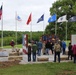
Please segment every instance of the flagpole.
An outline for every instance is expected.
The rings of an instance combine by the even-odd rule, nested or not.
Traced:
[[[57,35],[57,21],[55,23],[55,35]],[[55,15],[57,16],[57,14]],[[57,19],[57,17],[55,18]]]
[[[66,22],[66,45],[67,43],[67,20]]]
[[[31,20],[30,27],[30,41],[32,41],[32,22]],[[32,16],[32,13],[31,14]],[[31,18],[32,20],[32,17]]]
[[[30,41],[32,41],[32,23],[31,21],[30,28]]]
[[[44,33],[44,20],[43,22],[43,35]]]
[[[57,35],[57,22],[55,22],[55,35]]]
[[[2,40],[1,41],[1,48],[3,48],[3,1],[2,3],[2,13],[1,24],[2,35],[1,36]]]
[[[15,14],[15,20],[16,32],[16,48],[17,46],[17,20],[16,19],[17,15],[17,11]]]

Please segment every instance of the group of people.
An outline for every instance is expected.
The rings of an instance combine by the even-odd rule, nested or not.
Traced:
[[[41,56],[41,52],[43,55],[49,55],[51,51],[51,54],[55,53],[54,54],[54,62],[56,62],[56,55],[58,55],[58,60],[60,63],[60,58],[61,46],[63,49],[63,54],[65,54],[66,43],[63,41],[61,45],[61,41],[57,40],[56,42],[54,38],[52,41],[48,40],[49,41],[42,41],[41,39],[36,43],[34,43],[34,41],[30,44],[32,45],[28,45],[28,61],[31,61],[31,55],[32,53],[33,61],[36,61],[36,54],[39,56]]]
[[[43,55],[49,55],[51,51],[51,54],[54,54],[54,62],[56,62],[56,56],[58,56],[58,62],[60,62],[60,54],[61,52],[64,56],[66,54],[65,49],[66,51],[66,44],[63,39],[63,41],[53,39],[52,41],[48,40],[49,41],[43,41],[40,39],[37,43],[33,42],[35,41],[31,42],[32,43],[28,45],[28,55],[27,53],[28,57],[28,61],[31,61],[31,55],[32,53],[32,57],[33,61],[36,61],[36,54],[39,56],[41,56],[41,52]],[[68,48],[68,61],[71,56],[71,61],[73,57],[74,60],[74,63],[76,63],[76,45],[71,45],[71,43],[69,43]],[[15,42],[13,40],[10,42],[11,47],[12,45],[12,49],[14,52],[14,48]]]
[[[29,44],[28,49],[28,61],[31,61],[31,52],[32,52],[33,61],[36,61],[36,54],[39,56],[41,56],[41,52],[44,56],[45,53],[45,55],[49,55],[50,53],[49,52],[51,51],[51,54],[54,54],[54,62],[56,62],[56,58],[58,55],[58,62],[60,62],[60,54],[62,53],[64,56],[66,53],[66,43],[65,43],[63,39],[63,41],[57,40],[53,40],[53,42],[50,42],[50,40],[46,41],[48,42],[44,41],[42,42],[41,40],[35,44],[34,45],[34,41],[31,45],[31,47]],[[76,63],[76,45],[73,45],[72,47],[71,43],[69,43],[68,50],[68,61],[71,56],[71,61],[74,56],[74,63]],[[29,48],[30,48],[30,49],[29,50]],[[29,54],[30,53],[30,56]],[[30,51],[30,52],[29,52],[29,51]]]
[[[32,57],[33,61],[36,61],[36,55],[37,53],[39,57],[41,54],[42,44],[41,40],[37,43],[33,42],[35,41],[30,42],[32,43],[28,45],[28,61],[31,61],[31,55],[32,53]]]
[[[54,46],[54,62],[56,62],[56,55],[58,55],[58,62],[60,62],[60,54],[62,48],[63,51],[63,56],[65,53],[66,45],[63,41],[62,44],[62,46],[60,46],[60,42],[57,41]],[[76,63],[76,44],[72,45],[73,44],[69,43],[68,48],[68,60],[71,59],[72,60],[73,58],[73,62]],[[63,45],[64,45],[64,46],[63,47]]]

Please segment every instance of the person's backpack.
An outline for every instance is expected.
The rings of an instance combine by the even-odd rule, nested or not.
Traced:
[[[58,44],[55,45],[55,50],[56,52],[60,52],[61,50],[61,46]]]

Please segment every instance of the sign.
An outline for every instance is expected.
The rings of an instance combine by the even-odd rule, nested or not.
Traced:
[[[71,43],[72,45],[76,44],[76,35],[71,35]]]

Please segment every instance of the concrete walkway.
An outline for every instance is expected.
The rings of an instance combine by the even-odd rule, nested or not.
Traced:
[[[20,64],[29,64],[38,63],[42,63],[53,62],[54,60],[54,55],[50,54],[51,55],[45,55],[37,56],[38,59],[38,57],[41,58],[48,58],[48,61],[39,61],[33,62],[32,59],[32,55],[31,58],[31,62],[28,62],[28,58],[27,55],[21,55],[23,59],[24,60],[21,60]],[[8,61],[8,57],[0,57],[0,61]],[[70,60],[61,60],[61,62],[68,62],[72,60]],[[69,55],[62,55],[61,53],[61,57],[67,57]],[[11,51],[11,49],[6,49],[8,52],[9,54]],[[21,51],[22,51],[22,50],[21,49]],[[36,60],[37,60],[37,59],[36,58]]]
[[[41,63],[52,62],[54,60],[53,55],[45,55],[37,56],[36,61],[37,62],[33,62],[32,57],[31,55],[31,62],[28,62],[27,55],[23,55],[23,60],[21,60],[20,64],[24,64],[33,63]],[[49,60],[47,61],[37,61],[38,56],[40,58],[49,58]]]
[[[27,55],[23,55],[23,60],[21,60],[20,64],[31,64],[38,63],[42,63],[53,62],[54,60],[54,55],[46,55],[36,56],[41,58],[43,57],[45,58],[49,58],[49,60],[47,61],[37,61],[36,59],[36,62],[33,62],[31,58],[31,62],[28,62]],[[61,62],[69,62],[73,60],[71,60],[61,60]],[[61,53],[61,57],[68,57],[68,55],[62,55]],[[32,56],[31,55],[31,57],[32,57]]]

